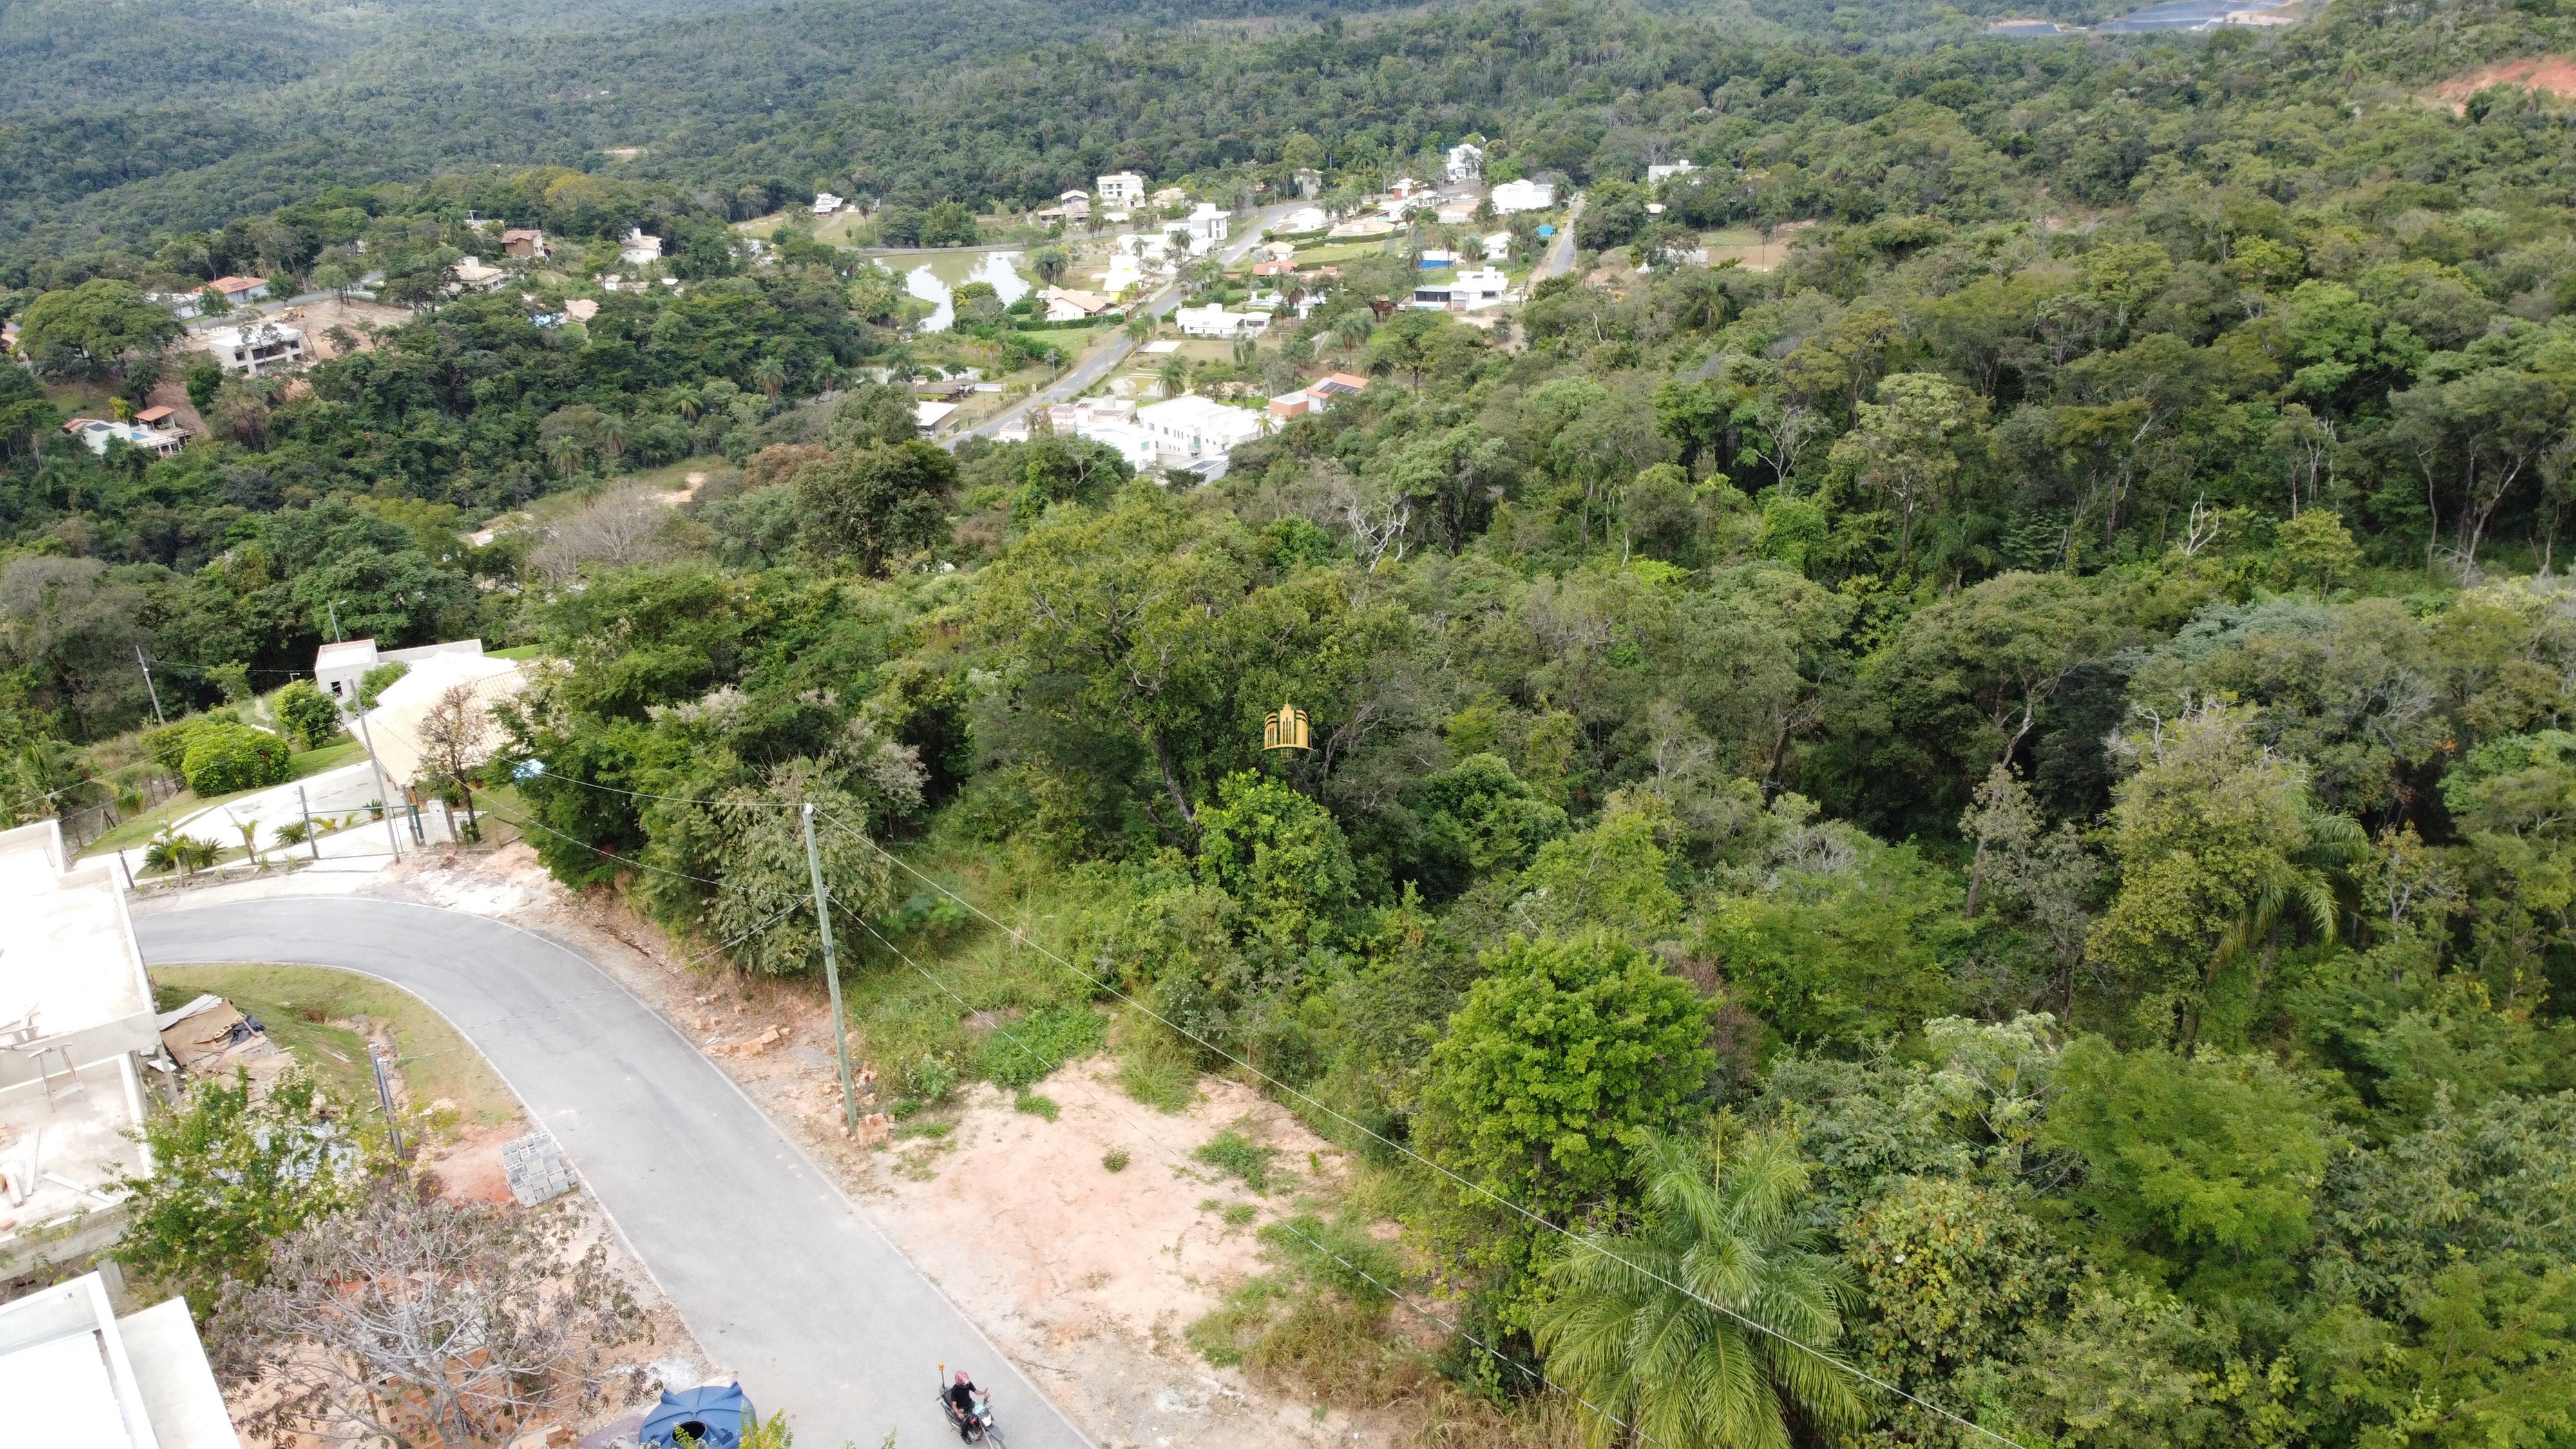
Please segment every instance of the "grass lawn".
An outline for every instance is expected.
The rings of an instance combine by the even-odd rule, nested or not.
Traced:
[[[1300,268],[1334,264],[1387,254],[1388,248],[1385,240],[1368,240],[1311,248],[1299,248],[1295,260]]]
[[[547,657],[544,646],[531,644],[506,649],[486,651],[486,657],[516,661],[524,661]]]
[[[233,792],[207,799],[184,789],[147,811],[123,822],[83,849],[82,856],[139,846],[149,841],[165,824],[198,810],[256,793],[257,789]],[[288,781],[298,781],[364,757],[361,744],[351,738],[290,756]]]
[[[447,1021],[406,991],[357,973],[313,966],[240,964],[162,967],[151,970],[157,1009],[173,1009],[200,994],[219,994],[261,1021],[275,1041],[307,1065],[336,1100],[368,1115],[379,1111],[363,1033],[339,1022],[385,1023],[390,1030],[417,1107],[442,1098],[456,1102],[463,1125],[508,1123],[519,1115],[519,1106],[497,1074]]]

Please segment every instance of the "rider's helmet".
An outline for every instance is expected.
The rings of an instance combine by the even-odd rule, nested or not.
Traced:
[[[962,1386],[972,1384],[969,1374],[964,1371],[958,1371],[955,1375],[955,1383]]]

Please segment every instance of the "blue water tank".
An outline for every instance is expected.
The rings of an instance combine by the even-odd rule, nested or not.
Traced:
[[[739,1449],[746,1431],[756,1423],[756,1412],[738,1384],[704,1386],[675,1392],[665,1389],[658,1406],[645,1418],[639,1434],[640,1445],[678,1449],[682,1432],[697,1449]]]

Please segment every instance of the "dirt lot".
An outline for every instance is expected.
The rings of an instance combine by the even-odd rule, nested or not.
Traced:
[[[854,1198],[942,1289],[1102,1444],[1215,1449],[1393,1443],[1387,1425],[1285,1398],[1207,1364],[1180,1335],[1260,1262],[1255,1232],[1301,1192],[1331,1191],[1346,1167],[1338,1153],[1274,1105],[1236,1083],[1206,1078],[1188,1110],[1165,1115],[1124,1096],[1101,1059],[1067,1065],[1034,1089],[1059,1108],[1054,1120],[1020,1110],[992,1088],[977,1088],[946,1126],[889,1130],[881,1117],[856,1139],[843,1135],[827,1011],[814,984],[701,976],[657,929],[601,892],[575,896],[559,887],[523,845],[480,856],[397,866],[367,892],[492,915],[576,945],[688,1034],[818,1161],[829,1164]],[[1275,1149],[1280,1178],[1262,1195],[1189,1155],[1228,1128]],[[1121,1172],[1104,1165],[1112,1150],[1128,1155]]]
[[[2576,96],[2576,59],[2561,55],[2543,55],[2494,64],[2444,82],[2433,91],[2433,99],[2448,106],[2455,114],[2464,114],[2467,100],[2482,88],[2499,83],[2517,84],[2562,99]]]

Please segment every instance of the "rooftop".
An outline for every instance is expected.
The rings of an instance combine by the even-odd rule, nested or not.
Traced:
[[[154,1042],[150,988],[131,926],[116,864],[106,859],[74,864],[66,856],[58,822],[48,819],[0,833],[0,916],[11,922],[4,947],[0,947],[0,1025],[36,1012],[35,1032],[49,1039],[140,1022],[144,1033],[125,1049],[150,1050]]]
[[[0,1401],[10,1405],[12,1438],[25,1443],[101,1449],[239,1449],[239,1442],[183,1299],[174,1299],[123,1318],[114,1316],[103,1279],[94,1272],[0,1305]]]

